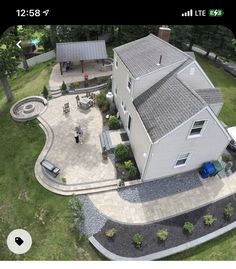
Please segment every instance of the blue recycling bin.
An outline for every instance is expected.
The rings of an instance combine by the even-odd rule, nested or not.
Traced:
[[[204,178],[204,179],[210,177],[208,176],[212,176],[215,175],[216,171],[215,167],[212,162],[207,162],[205,163],[204,163],[200,169],[199,174],[200,172],[201,177]]]

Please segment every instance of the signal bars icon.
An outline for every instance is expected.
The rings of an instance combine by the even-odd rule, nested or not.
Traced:
[[[191,8],[190,10],[185,12],[180,15],[182,16],[193,16],[193,11]]]

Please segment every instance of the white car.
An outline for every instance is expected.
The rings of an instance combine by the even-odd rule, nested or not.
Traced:
[[[227,150],[231,151],[236,152],[236,141],[235,143],[236,139],[236,126],[234,127],[227,128],[228,133],[229,133],[232,138],[232,139],[227,147]]]

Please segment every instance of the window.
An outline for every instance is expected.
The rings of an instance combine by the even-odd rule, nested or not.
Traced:
[[[127,84],[129,91],[131,89],[132,83],[132,79],[129,75],[128,80],[128,86]]]
[[[189,135],[190,136],[200,135],[202,130],[205,123],[205,121],[203,120],[199,121],[195,121]]]
[[[122,99],[121,104],[122,107],[124,112],[126,111],[126,105],[124,101]]]
[[[115,66],[117,70],[118,67],[118,61],[115,57]]]
[[[184,166],[185,165],[188,158],[190,154],[191,153],[183,153],[185,154],[180,154],[177,161],[175,165],[176,167],[180,166]]]
[[[117,95],[117,88],[115,88],[115,95]]]
[[[129,114],[128,121],[128,129],[130,132],[131,124],[131,116]]]

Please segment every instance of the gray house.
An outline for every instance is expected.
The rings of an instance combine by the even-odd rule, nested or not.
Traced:
[[[113,83],[112,88],[114,99],[122,121],[129,137],[131,146],[143,181],[153,180],[172,175],[185,172],[199,168],[204,162],[218,159],[230,141],[230,137],[220,122],[217,117],[223,105],[223,100],[220,90],[216,89],[194,58],[194,53],[186,53],[169,44],[168,41],[170,32],[169,28],[161,27],[159,34],[164,40],[152,34],[114,49]]]

